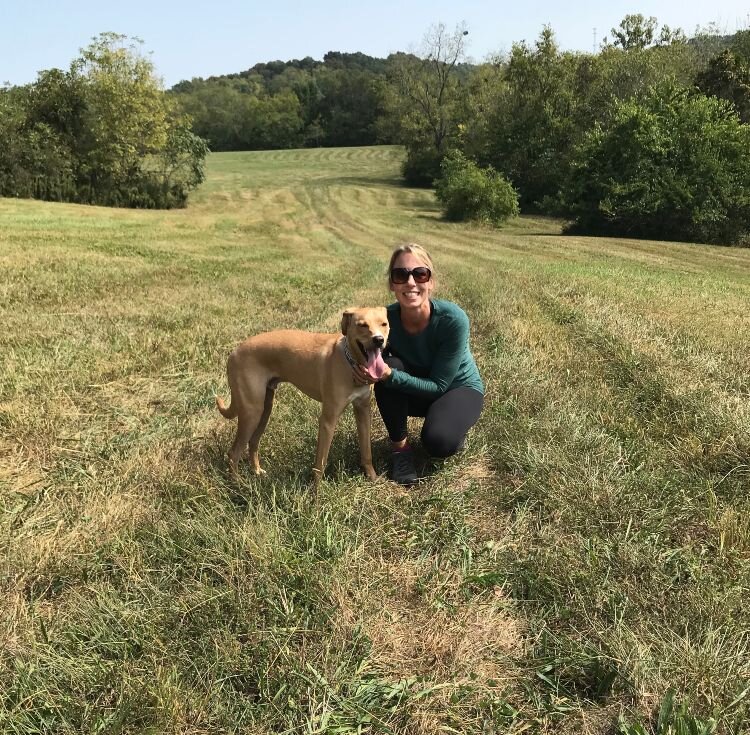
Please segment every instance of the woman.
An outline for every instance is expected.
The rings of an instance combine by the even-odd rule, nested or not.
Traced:
[[[422,444],[432,457],[447,457],[462,449],[466,433],[477,420],[482,410],[484,387],[469,347],[469,319],[455,303],[430,298],[434,287],[433,264],[427,250],[412,243],[394,249],[388,269],[389,286],[397,301],[387,307],[390,326],[390,335],[383,368],[379,377],[360,367],[354,372],[361,383],[374,383],[377,404],[392,443],[391,479],[406,486],[418,480],[407,432],[407,417],[412,416],[425,417],[421,435]]]

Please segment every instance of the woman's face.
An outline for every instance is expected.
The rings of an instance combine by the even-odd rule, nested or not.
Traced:
[[[434,277],[425,283],[415,283],[413,275],[409,275],[407,282],[403,284],[390,283],[390,288],[402,308],[413,309],[423,307],[428,302],[434,286]],[[404,252],[397,257],[393,264],[392,268],[405,268],[410,270],[422,266],[427,265],[412,253]]]

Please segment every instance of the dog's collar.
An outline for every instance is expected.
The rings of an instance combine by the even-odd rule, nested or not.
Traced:
[[[349,349],[348,341],[345,336],[342,338],[344,354],[348,362],[352,368],[355,368],[359,365],[352,355]]]

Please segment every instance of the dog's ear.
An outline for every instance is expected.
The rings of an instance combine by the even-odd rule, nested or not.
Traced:
[[[353,309],[347,309],[342,313],[341,328],[341,333],[346,336],[350,323],[351,319],[353,315],[354,311]]]

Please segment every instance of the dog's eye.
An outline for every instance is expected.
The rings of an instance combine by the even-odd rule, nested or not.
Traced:
[[[388,323],[387,322],[383,322],[381,325],[381,327],[387,327],[388,325]]]

